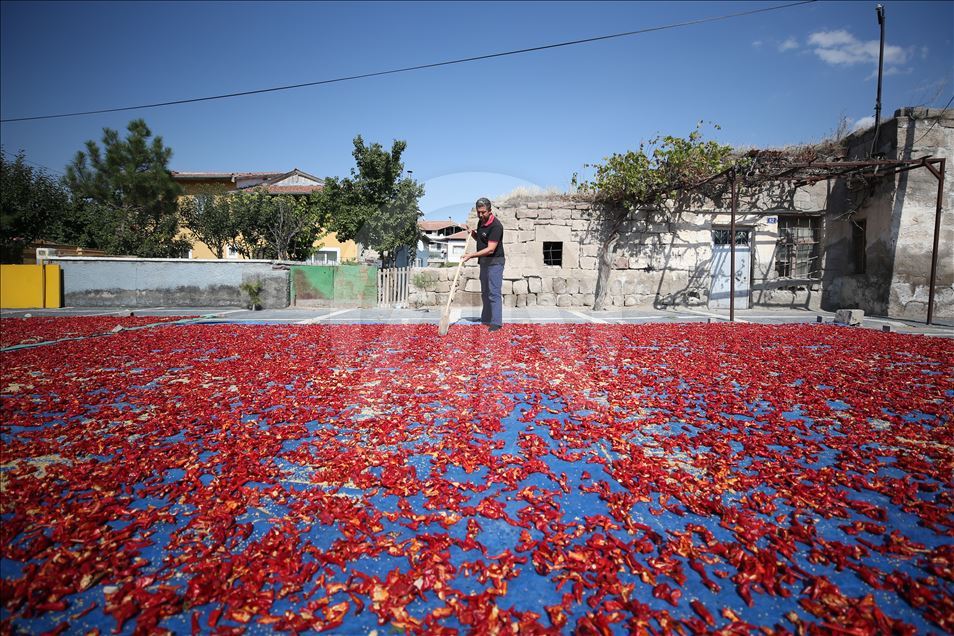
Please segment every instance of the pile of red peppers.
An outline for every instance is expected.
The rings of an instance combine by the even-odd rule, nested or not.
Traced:
[[[3,353],[0,484],[1,632],[238,633],[255,628],[286,632],[398,630],[413,633],[887,633],[954,632],[954,340],[821,325],[679,324],[615,325],[509,325],[497,332],[457,325],[442,339],[434,325],[171,325],[82,339],[104,331],[101,319],[56,319],[37,333],[4,330],[4,346],[39,339],[80,338]]]

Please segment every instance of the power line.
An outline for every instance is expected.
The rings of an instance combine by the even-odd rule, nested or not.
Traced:
[[[24,164],[26,163],[54,174],[62,176],[66,176],[62,172],[52,169],[47,166],[30,161],[23,157]],[[18,155],[12,155],[8,152],[4,150],[0,150],[0,152],[8,158],[16,159]]]
[[[948,108],[954,100],[954,94],[951,98],[946,104],[932,124],[912,145],[912,147],[918,144],[937,124],[943,114]]]
[[[802,0],[800,1],[776,6],[658,26],[620,33],[514,50],[408,67],[296,84],[203,97],[130,106],[48,115],[0,119],[0,123],[7,123],[81,116],[177,105],[288,90],[375,77],[509,56],[588,43],[636,35],[740,17],[812,3],[818,0]]]

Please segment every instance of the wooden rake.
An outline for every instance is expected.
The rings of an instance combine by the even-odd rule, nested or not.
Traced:
[[[443,336],[447,334],[451,323],[457,321],[460,317],[460,309],[455,309],[454,312],[457,315],[451,321],[451,305],[455,295],[461,271],[464,261],[460,260],[450,290],[447,303],[442,313],[439,328],[439,335]],[[467,242],[465,240],[465,246],[464,253],[466,253]]]

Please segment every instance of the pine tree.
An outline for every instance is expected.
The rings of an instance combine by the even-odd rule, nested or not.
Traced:
[[[172,151],[164,146],[161,137],[152,138],[152,133],[144,121],[138,118],[127,125],[128,135],[123,140],[115,130],[104,129],[101,148],[92,140],[86,142],[86,152],[79,151],[67,169],[66,182],[82,215],[97,217],[105,224],[107,231],[96,235],[95,240],[103,242],[99,247],[111,253],[150,257],[181,257],[191,246],[187,239],[180,237],[180,220],[177,210],[177,198],[182,189],[174,181],[167,167]]]

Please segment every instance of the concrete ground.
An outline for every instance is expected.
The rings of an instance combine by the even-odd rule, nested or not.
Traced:
[[[441,309],[339,308],[310,308],[294,307],[256,311],[235,307],[195,307],[89,308],[67,307],[55,309],[2,310],[1,318],[32,316],[128,316],[131,312],[137,316],[190,316],[201,322],[243,322],[289,324],[344,324],[367,323],[407,324],[440,323]],[[528,307],[524,308],[503,308],[504,323],[579,323],[636,324],[654,322],[703,322],[729,321],[729,311],[697,308],[656,309],[643,307],[618,308],[597,312],[587,308]],[[758,308],[735,311],[736,322],[769,324],[834,322],[834,312],[784,308],[780,309]],[[937,320],[930,326],[922,322],[870,316],[865,316],[861,328],[947,337],[954,337],[954,320]],[[461,312],[460,324],[479,322],[480,308],[464,308]]]

